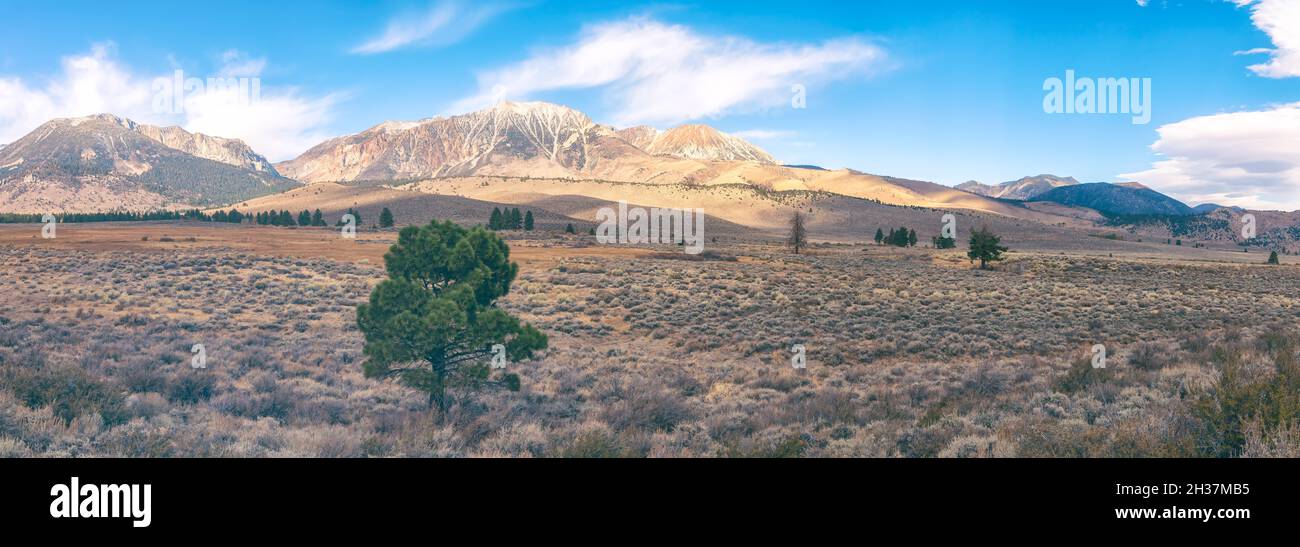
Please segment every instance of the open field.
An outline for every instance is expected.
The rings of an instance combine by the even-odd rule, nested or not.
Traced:
[[[502,306],[550,335],[550,347],[536,361],[510,365],[522,378],[522,391],[458,395],[445,425],[436,425],[418,392],[363,377],[354,308],[383,277],[383,255],[395,234],[361,231],[356,241],[343,241],[334,231],[198,223],[60,224],[56,240],[42,240],[37,225],[0,225],[0,454],[88,456],[943,456],[1297,456],[1300,431],[1283,418],[1293,412],[1300,314],[1300,266],[1288,255],[1281,266],[1264,266],[1262,255],[1101,240],[1112,249],[1018,252],[992,272],[973,269],[961,252],[822,244],[797,257],[776,244],[722,242],[705,259],[688,259],[676,249],[597,247],[585,237],[541,233],[507,235],[522,273]],[[1109,365],[1097,370],[1089,362],[1094,344],[1106,345]],[[791,348],[800,343],[807,349],[807,370],[792,369]],[[192,345],[204,344],[207,368],[190,367]]]
[[[229,253],[236,252],[288,258],[317,259],[375,265],[382,270],[383,256],[396,240],[396,232],[358,230],[356,240],[342,239],[336,228],[288,228],[217,223],[177,222],[108,222],[58,225],[57,238],[48,240],[40,239],[40,226],[31,224],[0,224],[0,245],[33,245],[45,248],[93,252],[116,251],[137,251],[145,253]],[[519,233],[512,243],[512,259],[520,264],[521,270],[550,267],[561,258],[587,254],[618,255],[633,257],[651,253],[648,249],[631,247],[619,248],[596,248],[587,243],[587,238],[574,237],[566,241],[562,235],[552,234],[544,238],[530,238],[527,234]]]

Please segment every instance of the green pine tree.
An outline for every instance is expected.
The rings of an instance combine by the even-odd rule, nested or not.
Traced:
[[[524,219],[523,226],[526,231],[532,231],[534,228],[534,219],[533,214],[530,209],[526,214]]]
[[[1009,249],[1000,245],[1000,238],[993,234],[986,226],[972,233],[968,255],[971,261],[980,260],[980,269],[987,269],[988,262],[1004,260],[1002,254]]]
[[[382,228],[394,227],[394,218],[392,212],[385,206],[380,213],[379,222],[379,226]]]
[[[908,244],[909,236],[908,238],[909,230],[905,226],[891,232],[890,244],[899,247],[906,247]]]
[[[876,232],[874,237],[874,241],[879,245],[884,241],[884,234],[881,228],[878,228]]]
[[[493,375],[488,363],[495,344],[501,344],[509,361],[517,362],[531,358],[534,351],[547,348],[547,336],[495,306],[496,301],[507,294],[519,268],[509,260],[509,248],[495,233],[479,228],[467,230],[451,222],[433,222],[425,226],[408,226],[400,231],[398,240],[385,256],[388,278],[374,288],[367,303],[357,307],[357,324],[365,338],[363,371],[368,378],[395,378],[406,385],[428,393],[430,406],[440,410],[440,417],[446,417],[448,389],[470,392],[486,387],[499,386],[518,391],[520,378],[514,374]]]
[[[498,230],[502,229],[502,214],[499,208],[494,207],[489,220],[488,227],[491,230]]]

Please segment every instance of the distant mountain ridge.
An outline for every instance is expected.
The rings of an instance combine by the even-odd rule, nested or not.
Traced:
[[[268,162],[240,141],[190,133],[178,128],[157,128],[108,114],[52,120],[0,150],[0,210],[11,212],[35,212],[137,210],[225,204],[286,189],[298,184],[280,176]]]
[[[766,164],[777,164],[776,160],[766,152],[742,139],[722,132],[706,125],[695,124],[680,126],[658,134],[642,149],[653,155],[712,161],[753,161]]]
[[[1044,201],[1058,203],[1064,205],[1089,208],[1110,216],[1130,216],[1153,215],[1188,216],[1197,214],[1194,210],[1176,199],[1147,188],[1105,183],[1087,183],[1058,187],[1037,196],[1027,201]]]
[[[271,163],[263,156],[255,152],[241,140],[215,137],[199,133],[192,133],[176,126],[161,127],[140,124],[133,127],[136,131],[162,143],[167,146],[199,157],[246,169],[267,173],[273,175],[279,175]]]
[[[1036,176],[1027,176],[1015,181],[1006,182],[996,185],[988,185],[973,181],[969,181],[956,186],[957,189],[992,198],[999,199],[1028,200],[1059,187],[1080,184],[1072,177],[1060,177],[1048,174],[1044,174]]]
[[[650,160],[656,157],[710,162],[739,161],[773,165],[777,162],[767,152],[739,138],[703,125],[687,125],[661,132],[646,126],[618,129],[593,122],[586,114],[570,108],[543,102],[518,103],[506,101],[483,110],[455,116],[432,118],[415,122],[386,122],[356,134],[335,138],[315,146],[297,158],[276,165],[287,176],[305,182],[383,180],[483,175],[637,178],[656,169]]]

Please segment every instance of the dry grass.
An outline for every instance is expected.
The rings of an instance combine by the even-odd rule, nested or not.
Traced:
[[[585,247],[578,238],[536,236],[511,243],[514,254],[533,257],[503,305],[551,335],[551,347],[535,362],[516,365],[524,390],[457,397],[445,426],[436,426],[419,395],[403,387],[362,378],[353,308],[380,278],[386,233],[363,234],[378,241],[340,249],[307,230],[189,225],[64,227],[52,243],[0,233],[0,456],[289,456],[732,457],[841,456],[914,457],[1295,455],[1299,438],[1285,398],[1261,388],[1286,378],[1297,347],[1294,327],[1300,314],[1300,272],[1293,268],[1024,254],[998,271],[982,272],[927,252],[832,246],[795,258],[776,246],[736,245],[715,248],[726,260],[679,260],[647,256],[656,250]],[[1089,349],[1099,342],[1108,347],[1108,369],[1092,370]],[[207,369],[190,368],[190,347],[199,342],[207,348]],[[789,362],[792,345],[806,345],[808,368],[794,371]],[[1234,402],[1257,393],[1271,393],[1268,405]]]

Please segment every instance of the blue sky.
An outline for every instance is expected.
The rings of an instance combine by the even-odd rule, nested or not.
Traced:
[[[1300,9],[1296,0],[897,1],[841,2],[712,2],[693,4],[636,4],[624,2],[549,2],[538,0],[504,3],[428,1],[335,2],[105,3],[99,2],[23,3],[9,7],[0,40],[0,142],[11,141],[51,117],[110,111],[153,123],[173,123],[220,136],[243,138],[273,160],[288,159],[323,138],[359,131],[385,120],[412,120],[484,106],[499,98],[544,100],[576,107],[602,123],[671,125],[699,121],[744,136],[788,163],[811,164],[955,184],[971,179],[994,183],[1047,172],[1088,181],[1137,180],[1193,203],[1210,200],[1259,207],[1300,209],[1300,36]],[[1067,69],[1088,77],[1151,78],[1151,122],[1136,126],[1126,114],[1047,114],[1043,108],[1045,78],[1064,78]],[[258,77],[262,87],[260,108],[197,106],[185,115],[150,109],[151,81],[179,69],[198,78],[221,75]],[[791,85],[805,86],[807,108],[791,108]]]

